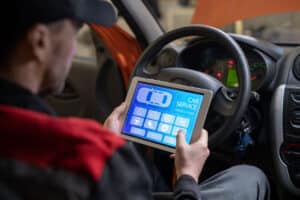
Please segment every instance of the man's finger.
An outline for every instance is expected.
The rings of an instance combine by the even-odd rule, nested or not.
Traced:
[[[205,146],[209,145],[208,144],[208,132],[204,129],[202,129],[200,136],[197,142],[201,143]]]
[[[176,145],[179,146],[185,146],[186,144],[185,135],[183,131],[181,130],[179,130],[177,136],[176,141]]]
[[[177,154],[171,154],[170,157],[171,159],[175,159],[176,155]]]

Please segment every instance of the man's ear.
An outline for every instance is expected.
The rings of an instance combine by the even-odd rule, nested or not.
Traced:
[[[32,51],[29,53],[33,54],[31,56],[37,61],[41,63],[44,63],[47,59],[49,56],[50,51],[51,53],[51,40],[49,28],[45,25],[41,24],[38,24],[34,26],[27,32],[27,44],[30,50]]]

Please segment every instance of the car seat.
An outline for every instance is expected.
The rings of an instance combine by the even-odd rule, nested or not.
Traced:
[[[97,57],[98,64],[102,65],[97,78],[97,97],[99,102],[101,106],[101,121],[103,122],[113,109],[124,101],[129,83],[130,79],[130,75],[141,53],[141,49],[136,39],[129,34],[118,26],[111,27],[107,27],[99,26],[93,24],[90,25],[93,32],[93,38],[96,45]]]

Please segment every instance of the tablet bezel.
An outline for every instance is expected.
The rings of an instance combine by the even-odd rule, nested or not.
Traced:
[[[159,144],[154,142],[137,137],[132,136],[125,133],[123,133],[124,124],[128,116],[128,112],[131,105],[132,101],[137,85],[139,82],[147,84],[151,84],[155,86],[167,87],[167,88],[180,90],[188,92],[191,92],[199,94],[203,94],[203,99],[200,111],[198,114],[194,130],[193,129],[192,137],[190,143],[192,143],[198,139],[205,121],[209,109],[213,94],[212,91],[204,89],[188,86],[172,83],[151,79],[144,78],[138,77],[134,77],[132,81],[125,100],[127,105],[125,113],[126,113],[124,121],[122,125],[121,136],[126,139],[134,142],[142,144],[162,150],[173,153],[175,153],[176,147],[171,147],[163,144]]]

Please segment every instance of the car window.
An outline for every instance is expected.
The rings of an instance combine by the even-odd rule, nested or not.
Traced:
[[[260,16],[234,22],[225,26],[218,27],[228,32],[243,34],[252,36],[273,42],[291,42],[300,41],[300,12],[292,11],[294,12],[289,12]],[[197,5],[201,6],[202,1],[194,0],[160,0],[158,5],[161,13],[159,21],[160,21],[162,26],[168,31],[173,29],[191,24]],[[229,9],[234,10],[235,8]]]
[[[96,57],[96,50],[93,41],[90,27],[88,25],[84,25],[79,32],[77,36],[77,52],[76,57],[87,58],[91,59],[95,59]]]
[[[94,42],[92,37],[92,33],[91,29],[88,25],[84,25],[80,30],[77,36],[77,50],[76,57],[79,58],[84,59],[88,59],[95,62],[96,64],[96,50]],[[135,35],[133,33],[126,22],[123,18],[124,17],[119,17],[117,24],[123,29],[133,36]]]

